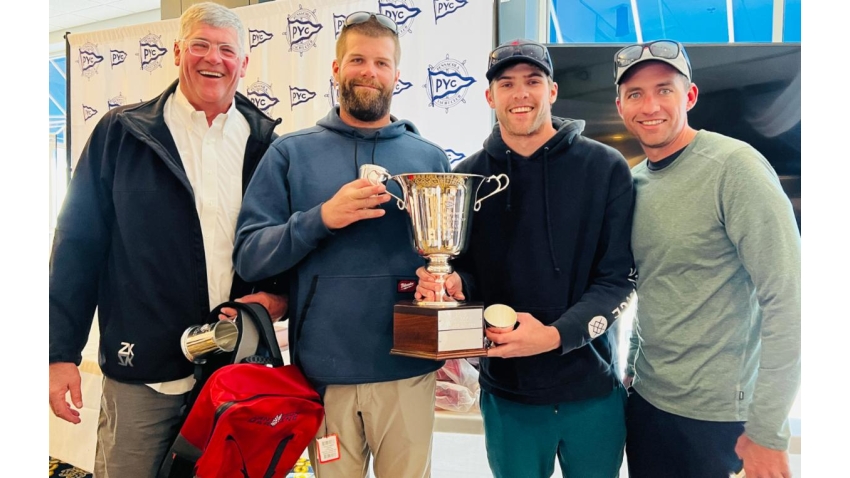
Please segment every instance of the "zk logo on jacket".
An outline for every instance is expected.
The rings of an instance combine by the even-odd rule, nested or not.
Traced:
[[[255,30],[253,29],[249,29],[249,34],[250,44],[249,51],[253,51],[253,49],[257,47],[261,44],[270,40],[275,36],[271,33],[259,29]]]
[[[422,11],[415,6],[412,0],[402,0],[398,3],[384,2],[379,2],[379,13],[383,14],[393,20],[396,24],[398,28],[398,36],[401,37],[408,33],[412,33],[412,26],[415,19]]]
[[[113,68],[118,65],[123,64],[127,57],[127,53],[123,51],[119,50],[110,50],[111,62],[111,67]]]
[[[306,103],[313,99],[316,95],[316,93],[306,89],[295,87],[290,86],[290,99],[291,109],[294,109],[295,106]]]
[[[126,99],[119,91],[119,94],[107,100],[107,104],[110,111],[111,110],[122,105],[126,104]]]
[[[82,77],[90,78],[97,73],[97,67],[104,59],[102,55],[100,55],[95,44],[88,42],[79,47],[79,56],[78,62],[81,68]]]
[[[465,102],[464,98],[468,89],[476,80],[468,74],[464,61],[453,59],[447,55],[445,59],[433,66],[429,65],[427,70],[428,82],[425,86],[430,100],[429,106],[434,106],[446,109],[446,113],[453,107]]]
[[[299,10],[295,11],[292,15],[287,15],[287,32],[285,32],[288,38],[290,46],[289,51],[296,52],[301,56],[307,51],[316,46],[316,37],[318,33],[323,27],[318,21],[314,10],[305,9],[299,5]]]
[[[163,58],[168,51],[164,46],[160,36],[149,34],[139,39],[139,51],[138,55],[140,60],[141,69],[150,73],[157,69],[162,67],[161,63]]]
[[[467,0],[433,0],[435,17],[435,24],[442,18],[454,13],[459,9],[467,5],[468,4]]]
[[[258,80],[252,84],[247,89],[247,96],[251,102],[270,117],[272,118],[274,106],[279,103],[279,98],[275,97],[270,84]]]

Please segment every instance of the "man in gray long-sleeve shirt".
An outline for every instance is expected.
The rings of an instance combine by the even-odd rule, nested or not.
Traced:
[[[691,81],[691,67],[681,43],[661,40],[622,48],[614,58],[618,110],[627,128],[639,141],[648,159],[633,168],[636,195],[632,245],[638,273],[638,313],[625,381],[633,386],[627,413],[627,453],[630,477],[656,476],[727,477],[744,469],[748,478],[790,476],[787,453],[789,434],[787,416],[800,384],[800,238],[793,211],[773,169],[760,153],[746,143],[716,133],[690,128],[686,114],[697,103],[698,89]]]

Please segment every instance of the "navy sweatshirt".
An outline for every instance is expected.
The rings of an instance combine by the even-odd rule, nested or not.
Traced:
[[[561,348],[528,358],[482,358],[480,381],[483,389],[502,398],[526,404],[549,404],[600,397],[609,394],[619,383],[614,358],[615,337],[607,331],[627,307],[634,292],[633,264],[630,242],[634,197],[631,175],[626,160],[615,149],[581,136],[585,121],[556,118],[552,119],[557,134],[529,157],[518,156],[502,139],[498,123],[484,143],[484,149],[463,160],[454,171],[489,176],[506,173],[511,181],[507,190],[483,201],[480,211],[473,213],[471,235],[467,252],[453,263],[464,280],[464,290],[469,300],[506,304],[558,329],[561,339]],[[492,182],[481,186],[480,196],[489,193]]]

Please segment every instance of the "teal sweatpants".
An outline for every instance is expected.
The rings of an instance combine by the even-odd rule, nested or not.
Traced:
[[[627,394],[624,388],[620,386],[607,396],[601,398],[550,405],[532,405],[522,404],[499,398],[482,390],[480,404],[485,433],[485,443],[489,465],[495,478],[548,478],[554,473],[554,459],[557,455],[563,477],[568,478],[617,478],[622,464],[626,434],[625,417]]]

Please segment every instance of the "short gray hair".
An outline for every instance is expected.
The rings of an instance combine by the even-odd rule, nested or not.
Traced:
[[[241,20],[233,11],[228,8],[218,4],[210,2],[192,4],[180,17],[179,39],[183,40],[197,24],[202,24],[217,28],[230,28],[236,31],[239,43],[240,52],[244,55],[246,51],[246,47],[245,43],[246,35],[245,29]]]

